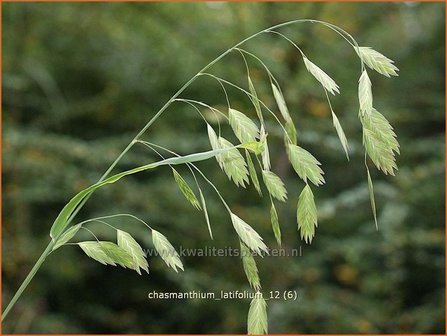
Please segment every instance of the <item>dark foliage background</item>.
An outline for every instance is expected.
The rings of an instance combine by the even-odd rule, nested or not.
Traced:
[[[7,3],[3,5],[3,192],[2,245],[3,307],[8,302],[47,243],[50,225],[69,197],[96,180],[143,125],[182,84],[215,56],[246,36],[271,25],[295,18],[315,18],[335,23],[352,33],[362,45],[373,47],[395,60],[401,71],[399,78],[388,79],[370,71],[376,107],[394,124],[402,147],[397,176],[389,179],[373,169],[380,229],[376,233],[369,204],[358,118],[357,85],[360,61],[346,43],[331,31],[312,24],[293,25],[282,30],[340,84],[342,94],[333,99],[334,108],[344,126],[351,148],[351,161],[347,163],[332,127],[329,111],[319,84],[307,72],[295,49],[276,35],[264,35],[244,46],[264,59],[280,80],[303,144],[322,160],[328,184],[315,191],[320,219],[315,241],[310,246],[300,242],[295,219],[296,200],[302,184],[287,163],[279,136],[272,144],[273,168],[285,181],[289,191],[289,203],[278,206],[285,248],[302,248],[302,257],[266,258],[258,261],[264,293],[274,290],[298,290],[298,301],[269,301],[270,332],[289,333],[444,333],[444,3],[58,3]],[[214,301],[201,300],[173,301],[147,300],[148,291],[192,291],[249,290],[239,258],[226,257],[183,258],[187,270],[177,275],[158,259],[150,259],[151,274],[142,277],[133,272],[95,263],[72,245],[50,256],[3,326],[4,333],[244,333],[249,301],[242,300]],[[210,241],[203,217],[182,198],[167,168],[126,179],[95,194],[77,219],[127,211],[149,221],[179,247],[237,246],[237,239],[227,215],[212,190],[205,188],[216,240]],[[203,121],[186,105],[174,104],[147,134],[146,138],[184,154],[209,149]],[[222,190],[234,210],[255,227],[271,246],[275,245],[269,222],[269,202],[259,198],[253,188],[237,189],[211,160],[200,165]],[[226,107],[222,90],[215,81],[200,78],[183,96]],[[245,86],[245,68],[239,55],[234,53],[212,68],[212,72]],[[154,155],[137,146],[123,159],[120,170],[157,159]],[[251,61],[252,74],[262,99],[274,106],[265,73]],[[144,228],[124,220],[113,223],[132,232],[145,247],[150,247],[150,234]],[[254,110],[240,93],[230,90],[232,105],[254,116]],[[93,229],[104,239],[113,239],[113,232],[98,225]],[[272,122],[271,137],[276,131]]]

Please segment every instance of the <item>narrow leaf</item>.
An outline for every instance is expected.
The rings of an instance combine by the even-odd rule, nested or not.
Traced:
[[[270,213],[271,217],[271,221],[272,229],[274,233],[275,238],[279,246],[281,246],[281,232],[279,223],[278,216],[274,203],[272,201],[271,206]]]
[[[308,59],[307,57],[303,56],[303,58],[305,65],[307,69],[320,83],[325,89],[334,95],[336,94],[334,93],[339,93],[339,87],[332,78],[327,75],[324,71]]]
[[[117,230],[117,242],[119,247],[120,247],[130,255],[136,267],[135,268],[138,274],[142,275],[141,274],[140,268],[148,273],[149,273],[148,264],[143,250],[136,240],[128,233],[124,231]]]
[[[299,197],[297,209],[297,215],[298,229],[300,232],[301,238],[307,243],[311,243],[313,238],[315,234],[315,229],[317,225],[317,212],[313,194],[310,186],[306,184]]]
[[[268,332],[267,308],[267,304],[262,295],[259,291],[258,291],[255,296],[252,300],[250,304],[250,308],[248,313],[247,328],[247,333],[250,335],[254,335],[267,334]]]
[[[241,252],[241,256],[243,264],[243,268],[249,283],[252,288],[256,290],[260,290],[261,289],[260,278],[259,280],[258,269],[256,263],[249,248],[241,241],[240,242]]]
[[[248,166],[249,173],[251,180],[253,183],[253,185],[259,194],[261,197],[262,195],[261,189],[260,185],[256,170],[255,168],[249,152],[247,150],[246,152],[246,159]]]
[[[372,109],[373,103],[373,99],[371,87],[372,85],[367,72],[368,71],[364,70],[359,80],[358,94],[360,107],[360,112],[363,114],[370,114]]]
[[[287,191],[282,181],[279,176],[270,171],[264,170],[263,169],[262,174],[265,186],[270,194],[271,195],[278,200],[284,202],[287,198]]]
[[[342,127],[335,113],[332,110],[333,123],[340,141],[345,152],[346,156],[349,162],[349,155],[348,153],[349,149],[348,142]]]
[[[231,217],[232,223],[240,239],[253,251],[260,255],[262,250],[268,254],[268,249],[263,240],[261,236],[249,225],[235,214],[231,213],[230,215]]]
[[[191,188],[188,184],[178,172],[173,168],[172,169],[172,170],[174,177],[176,183],[180,190],[188,201],[193,205],[196,209],[201,210],[201,207],[199,202],[195,194]]]
[[[173,268],[175,272],[178,272],[177,267],[184,271],[183,265],[180,259],[178,254],[175,249],[164,235],[159,232],[155,230],[152,230],[152,237],[154,246],[159,256],[164,260],[168,267]]]
[[[53,249],[53,251],[62,246],[74,237],[79,230],[81,228],[82,224],[78,224],[71,227],[62,234],[58,239],[54,245],[52,251]]]
[[[169,158],[156,162],[134,168],[114,175],[100,182],[98,182],[81,191],[72,198],[63,208],[53,223],[50,232],[50,236],[54,242],[57,240],[67,226],[68,220],[78,205],[87,197],[100,187],[117,182],[123,177],[144,171],[166,165],[176,165],[206,160],[233,150],[238,150],[232,146],[231,148],[216,149],[209,151],[191,154],[189,155]]]
[[[398,76],[397,72],[399,69],[395,66],[393,61],[382,54],[369,47],[360,47],[355,49],[359,56],[368,67],[387,77],[394,76]]]

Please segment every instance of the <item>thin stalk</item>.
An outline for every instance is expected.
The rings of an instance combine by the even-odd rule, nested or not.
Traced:
[[[175,99],[175,101],[195,104],[205,107],[209,109],[215,113],[218,113],[224,117],[225,119],[229,120],[228,116],[224,113],[218,109],[215,108],[203,102],[198,101],[190,99],[186,99],[178,98],[179,99]],[[200,75],[205,75],[205,73],[204,73]]]
[[[291,141],[291,140],[285,128],[279,119],[273,111],[261,100],[246,90],[239,86],[231,82],[219,77],[212,74],[206,73],[202,73],[202,75],[210,76],[211,77],[216,79],[217,81],[222,82],[231,86],[237,89],[246,94],[249,98],[250,99],[254,99],[258,101],[274,118],[275,120],[282,129],[286,137]]]
[[[82,227],[81,225],[81,229],[83,229],[90,233],[96,240],[99,244],[99,239],[97,237],[91,230],[85,227]],[[104,221],[103,223],[105,223]]]
[[[271,30],[297,23],[320,23],[331,29],[339,32],[341,31],[350,38],[352,38],[349,34],[340,28],[335,29],[334,26],[329,23],[321,21],[309,19],[296,19],[272,26],[256,33],[244,39],[222,53],[209,63],[203,67],[199,72],[192,77],[174,94],[142,128],[123,150],[104,173],[97,182],[101,182],[105,180],[110,173],[136,142],[149,128],[167,109],[184,90],[188,87],[199,77],[201,73],[207,70],[235,49],[250,40],[258,36]],[[51,252],[54,242],[50,241],[42,254],[15,294],[3,313],[2,316],[2,321],[5,319],[9,312],[39,269],[45,260]],[[67,222],[67,226],[70,223],[82,208],[91,196],[91,194],[88,194],[73,212]]]
[[[202,117],[206,124],[208,124],[208,122],[198,107],[194,105],[195,104],[190,101],[185,99],[176,99],[176,101],[185,103],[189,105],[195,109]],[[219,137],[221,134],[221,126],[218,114],[211,106],[210,109],[212,112],[213,113],[218,125],[218,131]],[[220,113],[226,118],[228,119],[228,117],[224,114],[222,112],[218,111]]]
[[[130,217],[138,221],[143,224],[151,230],[153,230],[153,228],[146,223],[146,222],[134,215],[125,213],[120,213],[118,214],[102,216],[86,220],[78,224],[82,224],[94,221],[99,221],[99,220],[112,218],[119,217]],[[116,228],[112,226],[115,230]],[[111,226],[112,225],[108,224],[109,225]]]
[[[13,297],[7,306],[2,314],[2,322],[12,308],[20,297],[39,269],[47,257],[51,252],[54,245],[54,241],[50,241],[46,248],[33,267]]]
[[[305,57],[305,55],[301,49],[301,48],[297,47],[299,46],[289,38],[283,34],[279,32],[271,30],[267,32],[271,33],[276,34],[287,40],[289,42],[301,53],[302,57]]]

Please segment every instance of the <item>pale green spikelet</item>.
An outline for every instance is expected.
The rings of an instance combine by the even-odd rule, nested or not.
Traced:
[[[299,197],[297,208],[297,215],[298,229],[300,232],[301,239],[303,239],[307,243],[311,243],[313,238],[315,234],[315,229],[317,226],[317,211],[314,199],[314,196],[310,187],[307,183],[301,193]]]
[[[373,107],[373,103],[372,88],[371,90],[372,85],[367,72],[368,71],[364,70],[359,80],[358,93],[359,102],[360,108],[360,112],[363,114],[370,114]]]
[[[250,286],[255,290],[261,290],[260,278],[259,280],[258,269],[256,263],[249,248],[240,240],[241,256],[243,264],[243,268]]]
[[[126,251],[115,243],[106,241],[99,242],[101,248],[105,253],[108,257],[116,263],[124,268],[128,268],[136,270],[137,266],[134,261],[131,255]]]
[[[247,333],[250,335],[254,335],[267,334],[268,332],[267,308],[267,304],[261,293],[258,291],[252,300],[250,306],[248,314],[247,325]]]
[[[248,76],[248,82],[249,90],[252,96],[250,99],[252,102],[254,106],[258,117],[260,122],[263,123],[263,117],[262,112],[259,101],[257,93],[253,83],[249,75]]]
[[[276,240],[279,246],[281,246],[281,233],[278,216],[276,209],[276,208],[273,202],[271,202],[270,214],[271,218],[271,223],[273,232]]]
[[[264,142],[264,148],[261,154],[262,162],[264,170],[270,170],[271,165],[270,158],[269,150],[268,145],[267,138],[267,134],[265,130],[264,125],[261,125],[260,134],[260,141],[263,142]]]
[[[287,136],[285,137],[286,141],[286,145],[289,142],[293,143],[291,144],[297,145],[297,132],[294,124],[292,120],[288,120],[290,121],[286,121],[285,126],[284,125],[286,132]]]
[[[218,138],[213,128],[208,124],[207,125],[207,129],[208,135],[212,149],[215,150],[220,149],[219,145]],[[219,158],[217,154],[216,158],[220,165],[220,163]]]
[[[143,250],[136,240],[127,232],[121,230],[117,230],[117,244],[131,256],[135,265],[135,269],[137,273],[141,275],[140,269],[145,270],[148,274],[149,272],[148,264]]]
[[[261,250],[268,254],[268,249],[263,240],[261,236],[249,225],[235,214],[231,213],[230,215],[234,227],[240,239],[253,251],[260,255]]]
[[[345,152],[347,158],[349,161],[349,150],[348,141],[341,125],[335,113],[332,110],[333,123],[340,141]]]
[[[320,83],[327,91],[334,95],[336,94],[334,93],[339,93],[339,87],[333,79],[328,75],[320,68],[312,62],[305,56],[303,56],[303,58],[305,65],[307,69]]]
[[[177,267],[184,271],[183,265],[176,250],[175,249],[164,235],[159,232],[155,230],[152,230],[152,240],[155,248],[159,256],[163,259],[167,266],[172,268],[176,272],[178,272]]]
[[[283,95],[276,85],[272,83],[271,84],[274,96],[275,99],[281,114],[285,121],[291,121],[291,119],[285,100]]]
[[[242,156],[232,143],[222,137],[218,137],[211,126],[209,125],[207,126],[210,143],[213,150],[222,149],[229,149],[222,153],[217,154],[216,158],[221,168],[226,174],[230,180],[233,180],[236,185],[245,187],[245,183],[248,183],[248,172],[244,158]]]
[[[259,136],[259,130],[256,124],[248,117],[243,113],[234,109],[230,108],[229,111],[229,122],[236,136],[241,143],[252,142],[256,142],[256,140]]]
[[[83,242],[79,242],[78,245],[84,252],[86,255],[104,265],[109,265],[116,266],[116,264],[114,260],[109,257],[101,247],[100,243],[96,241],[87,241]]]
[[[396,135],[392,127],[386,118],[381,113],[374,109],[373,108],[370,115],[359,116],[363,127],[363,144],[368,155],[379,170],[381,170],[386,174],[394,175],[394,170],[397,170],[395,154],[399,154],[399,144],[396,138]]]
[[[394,76],[398,76],[397,72],[399,69],[394,65],[394,61],[388,58],[382,54],[373,49],[369,47],[360,47],[355,49],[359,56],[368,67],[387,77]]]
[[[246,159],[248,167],[249,173],[251,180],[253,183],[253,185],[261,197],[262,195],[260,184],[255,167],[252,160],[249,152],[247,150],[246,153]]]
[[[220,148],[222,149],[230,149],[219,155],[222,163],[222,167],[224,171],[227,175],[229,179],[234,181],[237,186],[242,185],[240,186],[245,187],[245,183],[249,183],[248,176],[248,172],[246,163],[243,157],[236,148],[230,148],[235,146],[232,143],[222,137],[218,138]]]
[[[289,159],[294,169],[301,179],[303,179],[306,183],[308,179],[317,186],[326,182],[322,176],[324,173],[320,167],[321,163],[311,154],[307,151],[299,146],[290,144],[289,143],[288,150]]]
[[[272,172],[267,170],[263,170],[262,173],[264,183],[268,191],[272,196],[280,201],[285,202],[287,198],[287,191],[281,178]]]
[[[211,225],[209,217],[206,203],[205,198],[201,189],[199,187],[199,193],[203,211],[207,225],[208,230],[210,235],[210,238],[213,239],[213,234],[212,232]]]
[[[185,197],[196,209],[201,210],[201,207],[199,202],[195,194],[191,188],[188,184],[178,172],[173,168],[172,169],[173,175],[176,183],[182,193]]]
[[[373,184],[369,169],[367,165],[366,166],[367,174],[368,186],[368,190],[370,199],[371,207],[376,228],[378,231],[378,224],[376,207],[375,203],[374,190]]]

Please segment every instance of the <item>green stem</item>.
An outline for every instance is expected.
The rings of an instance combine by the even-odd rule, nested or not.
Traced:
[[[101,177],[97,183],[104,181],[110,173],[136,142],[146,131],[164,112],[186,88],[190,85],[205,71],[241,45],[254,38],[273,29],[282,27],[297,23],[303,23],[307,22],[323,24],[333,30],[335,30],[334,26],[326,22],[309,19],[298,19],[278,24],[258,32],[246,38],[225,51],[205,66],[195,75],[184,84],[161,108],[145,125],[125,148],[117,158],[113,162]],[[46,258],[51,252],[52,247],[54,243],[51,241],[47,247],[15,294],[2,315],[2,322],[39,269]],[[68,225],[82,208],[91,196],[89,193],[79,204],[68,219],[65,225]],[[346,34],[350,37],[350,35],[343,31]]]
[[[53,245],[54,247],[54,243],[55,242],[51,241],[50,242],[31,270],[19,288],[7,306],[2,315],[2,322],[20,297],[23,292],[31,281],[47,257],[52,251]]]

